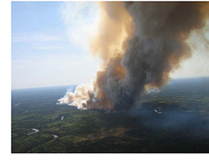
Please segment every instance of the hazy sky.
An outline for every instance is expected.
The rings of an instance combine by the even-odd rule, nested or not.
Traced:
[[[98,9],[94,2],[12,2],[12,81],[12,89],[31,88],[35,87],[56,86],[76,84],[87,83],[91,82],[95,75],[99,67],[99,60],[92,57],[88,49],[87,40],[89,30],[90,32],[97,21],[98,15]],[[171,76],[175,78],[184,77],[204,76],[209,74],[208,55],[207,56],[203,50],[203,54],[199,54],[200,52],[182,65],[184,67]]]
[[[53,86],[77,84],[90,82],[98,69],[98,61],[91,57],[87,48],[87,45],[84,44],[86,37],[85,33],[79,32],[80,28],[88,28],[88,25],[92,23],[92,15],[91,11],[96,7],[93,3],[86,3],[90,7],[83,6],[83,4],[72,2],[68,3],[60,2],[12,2],[12,89]],[[72,23],[75,18],[78,18],[78,22]],[[85,18],[85,22],[81,21]]]

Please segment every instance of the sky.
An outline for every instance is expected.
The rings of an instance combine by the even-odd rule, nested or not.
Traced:
[[[98,60],[90,55],[86,42],[87,37],[86,33],[83,29],[87,30],[94,20],[92,12],[94,9],[94,16],[96,9],[95,11],[96,4],[87,2],[82,3],[68,2],[12,2],[11,11],[12,20],[11,24],[12,36],[12,43],[11,47],[12,57],[12,89],[18,89],[39,87],[52,86],[57,86],[78,84],[91,82],[98,68]]]
[[[100,59],[92,57],[88,48],[88,36],[89,31],[93,31],[98,21],[98,8],[94,2],[37,2],[27,1],[23,2],[13,1],[11,4],[11,47],[12,81],[12,89],[19,89],[41,87],[60,86],[90,83],[94,78],[99,67]],[[179,78],[203,76],[209,76],[209,63],[208,65],[209,56],[206,50],[204,52],[203,48],[200,48],[195,51],[193,57],[184,62],[179,70],[175,71],[171,76],[173,78]]]

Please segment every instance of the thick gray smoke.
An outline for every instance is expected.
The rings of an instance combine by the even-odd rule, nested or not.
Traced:
[[[128,42],[128,47],[125,53],[121,64],[126,68],[127,72],[126,78],[129,88],[125,91],[129,91],[130,104],[125,101],[127,100],[121,100],[123,101],[122,105],[133,105],[143,91],[146,85],[151,86],[161,86],[167,83],[169,79],[169,73],[179,67],[182,60],[190,57],[192,53],[190,47],[186,42],[192,30],[204,27],[206,19],[208,4],[204,3],[141,3],[136,2],[132,3],[126,3],[125,6],[133,18],[135,25],[134,33],[132,37]]]
[[[98,31],[92,39],[90,46],[94,55],[99,56],[103,61],[103,63],[100,71],[98,71],[93,90],[89,90],[84,94],[85,98],[85,102],[82,98],[81,107],[89,109],[94,108],[100,108],[109,109],[113,108],[118,109],[128,109],[139,104],[141,94],[145,91],[147,87],[160,87],[166,84],[170,78],[169,74],[179,68],[182,61],[192,56],[192,49],[187,42],[191,32],[194,30],[203,28],[209,15],[209,3],[174,3],[158,2],[154,3],[134,2],[128,2],[124,4],[121,2],[101,2],[99,5],[101,9],[102,17]],[[59,100],[62,103],[72,103],[73,95],[75,94],[70,94]]]

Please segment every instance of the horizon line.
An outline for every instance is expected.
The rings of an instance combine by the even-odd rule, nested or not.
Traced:
[[[11,91],[16,90],[21,90],[34,89],[49,88],[63,87],[72,86],[76,86],[80,84],[72,84],[70,85],[62,85],[48,86],[35,87],[21,88],[16,88],[12,89],[11,87]],[[199,76],[195,77],[191,77],[179,78],[181,77],[177,78],[171,78],[170,82],[171,81],[173,80],[186,79],[190,79],[205,78],[209,78],[209,76]]]

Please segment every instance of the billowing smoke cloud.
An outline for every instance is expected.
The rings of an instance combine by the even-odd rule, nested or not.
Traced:
[[[209,3],[161,3],[128,2],[124,3],[120,2],[99,2],[101,16],[97,32],[96,30],[89,44],[93,55],[100,57],[103,60],[101,68],[97,73],[97,76],[91,88],[85,87],[78,87],[74,93],[70,93],[58,101],[65,103],[88,109],[96,108],[101,109],[128,109],[139,104],[141,94],[149,87],[160,87],[166,84],[170,78],[170,73],[179,68],[182,61],[191,57],[192,50],[188,43],[188,39],[192,31],[203,28],[209,15]]]
[[[85,103],[89,98],[89,92],[94,92],[93,86],[92,85],[84,84],[85,85],[81,85],[77,86],[74,93],[70,91],[66,93],[66,95],[62,98],[58,100],[60,103],[61,104],[65,103],[76,106],[78,109],[83,108],[81,109],[85,109],[83,103]]]

